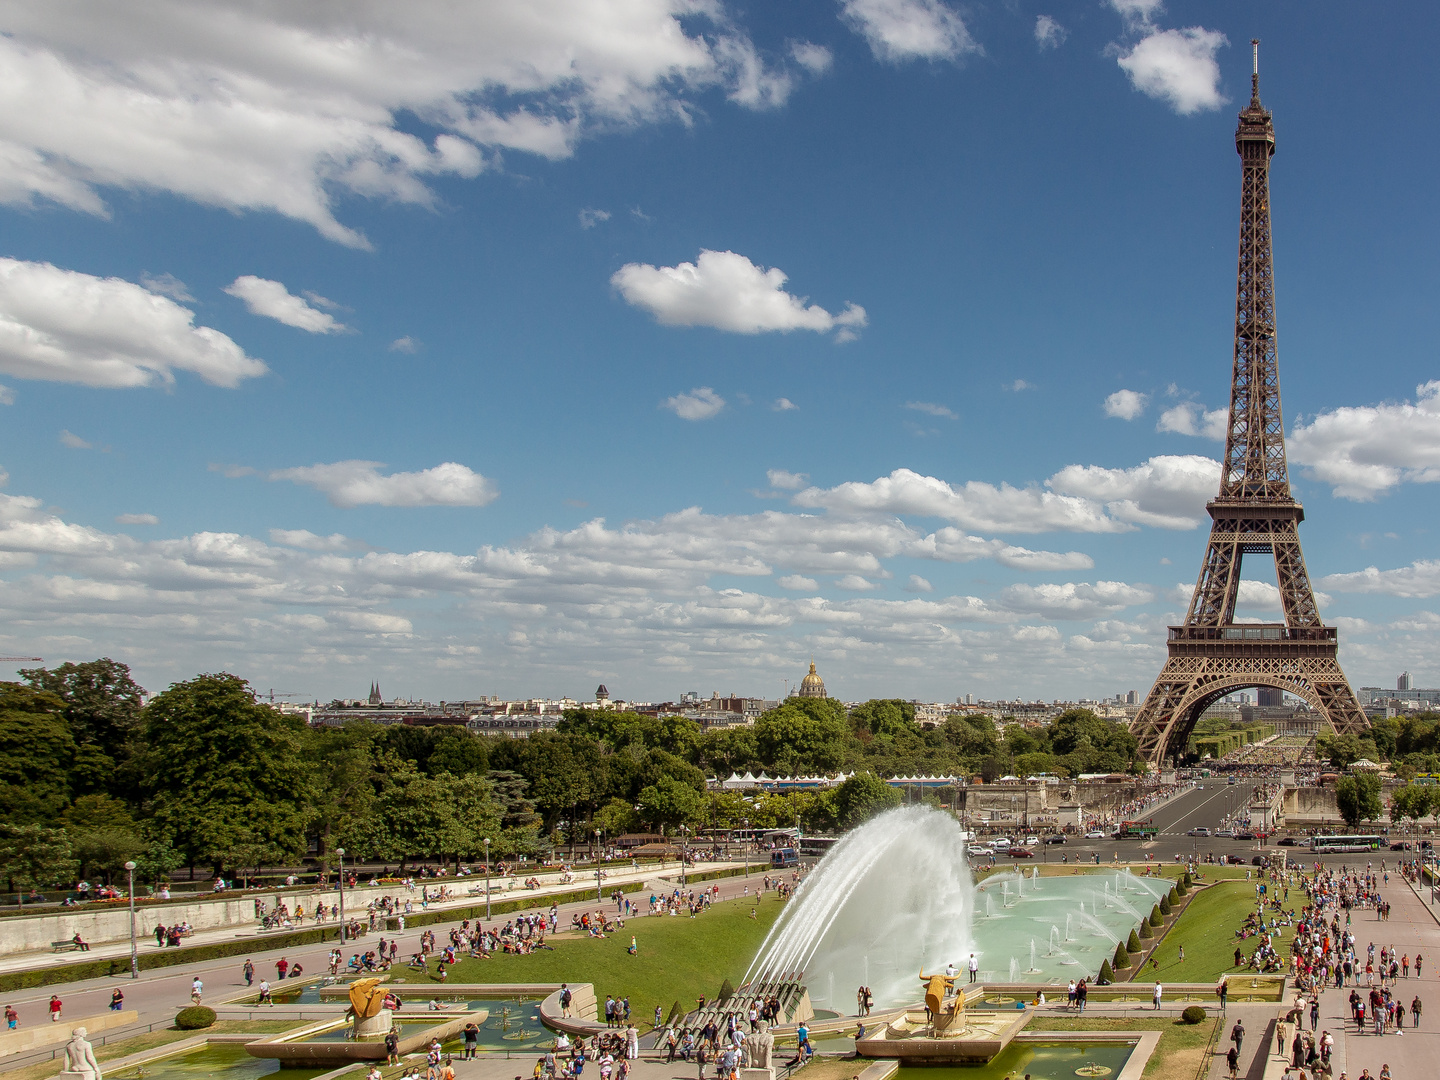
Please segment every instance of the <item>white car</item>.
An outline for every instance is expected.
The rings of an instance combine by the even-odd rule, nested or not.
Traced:
[[[1033,847],[1040,844],[1040,840],[1038,836],[1031,835],[1024,838],[1024,846]]]
[[[1103,840],[1106,838],[1106,834],[1101,830],[1093,830],[1085,833],[1085,839],[1090,840]]]
[[[1012,846],[1012,842],[1009,838],[1001,837],[990,842],[992,847],[1003,850],[1007,850]]]

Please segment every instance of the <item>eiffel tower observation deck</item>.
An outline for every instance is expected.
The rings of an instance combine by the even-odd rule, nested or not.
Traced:
[[[1213,522],[1207,550],[1184,623],[1169,629],[1168,660],[1130,728],[1139,741],[1139,753],[1156,767],[1182,753],[1200,713],[1222,696],[1251,687],[1279,688],[1303,699],[1338,733],[1365,734],[1369,724],[1337,660],[1337,630],[1322,623],[1297,535],[1305,513],[1290,491],[1279,386],[1268,175],[1276,144],[1272,116],[1261,104],[1258,85],[1258,41],[1253,41],[1252,99],[1240,114],[1235,143],[1242,162],[1241,204],[1234,356],[1227,434],[1218,496],[1206,505]],[[1234,617],[1244,555],[1267,554],[1273,556],[1284,617],[1283,624],[1236,623]]]

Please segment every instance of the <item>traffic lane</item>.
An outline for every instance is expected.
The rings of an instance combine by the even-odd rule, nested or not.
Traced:
[[[1182,808],[1185,812],[1177,816],[1161,828],[1161,832],[1183,833],[1194,827],[1219,828],[1225,820],[1247,807],[1254,791],[1254,786],[1221,784],[1217,786],[1202,786],[1197,789],[1198,801],[1192,801]]]
[[[1214,801],[1219,794],[1211,788],[1199,786],[1159,810],[1151,817],[1157,828],[1161,833],[1177,830],[1181,831],[1192,826],[1193,820],[1204,814],[1205,807]]]

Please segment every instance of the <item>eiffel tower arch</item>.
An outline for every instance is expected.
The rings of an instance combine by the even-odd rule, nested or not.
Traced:
[[[1258,44],[1256,40],[1251,102],[1240,112],[1235,145],[1243,163],[1234,359],[1226,441],[1218,496],[1206,505],[1213,522],[1207,550],[1184,622],[1169,629],[1168,660],[1131,726],[1142,756],[1155,767],[1183,751],[1198,718],[1210,704],[1231,692],[1252,687],[1278,688],[1302,698],[1334,731],[1359,735],[1368,732],[1368,722],[1338,662],[1338,631],[1322,623],[1297,535],[1305,510],[1291,495],[1285,451],[1278,371],[1268,169],[1276,145],[1271,114],[1261,106],[1258,90]],[[1234,618],[1244,555],[1272,555],[1284,617],[1284,623],[1236,623]]]

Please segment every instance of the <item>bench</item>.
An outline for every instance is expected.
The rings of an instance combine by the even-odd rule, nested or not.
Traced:
[[[60,941],[51,942],[51,946],[52,952],[79,951],[84,951],[84,946],[70,939]]]

